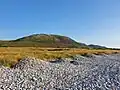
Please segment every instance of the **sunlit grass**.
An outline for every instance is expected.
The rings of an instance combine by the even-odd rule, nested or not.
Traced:
[[[66,58],[71,57],[77,54],[84,55],[82,56],[87,56],[89,54],[94,54],[99,55],[106,54],[119,53],[120,51],[118,50],[97,50],[83,49],[79,49],[73,48],[75,49],[71,48],[73,49],[65,48],[48,48],[32,47],[1,47],[0,50],[0,63],[6,66],[10,66],[15,64],[19,59],[26,57],[34,57],[39,59],[48,60],[59,58]]]

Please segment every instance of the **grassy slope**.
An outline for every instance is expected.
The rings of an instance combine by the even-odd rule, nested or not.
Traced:
[[[45,47],[60,48],[81,48],[85,47],[83,48],[88,48],[87,45],[79,43],[75,41],[70,38],[65,36],[55,35],[40,34],[34,34],[36,35],[27,36],[16,40],[8,41],[0,41],[0,46],[7,47]]]
[[[41,59],[51,59],[60,58],[71,57],[77,54],[80,54],[86,56],[90,54],[100,54],[107,53],[105,54],[120,52],[119,50],[112,50],[104,48],[106,50],[102,50],[102,48],[101,48],[97,50],[94,49],[94,46],[98,48],[100,46],[92,45],[92,47],[90,50],[89,46],[85,45],[86,44],[79,43],[75,41],[70,38],[65,36],[55,35],[40,34],[36,34],[36,35],[27,36],[22,38],[16,39],[18,40],[4,41],[0,41],[0,63],[6,66],[10,66],[16,63],[20,58],[25,57],[29,57],[27,56],[34,57]]]

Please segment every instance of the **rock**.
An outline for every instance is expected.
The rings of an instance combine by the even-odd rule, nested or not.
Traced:
[[[89,57],[85,57],[78,55],[76,56],[72,59],[65,59],[67,60],[61,59],[55,60],[48,62],[47,62],[33,58],[26,58],[19,61],[12,69],[1,66],[0,67],[0,90],[120,90],[120,55],[118,54],[115,54],[111,55],[102,55],[96,56],[98,55],[93,55]]]
[[[58,60],[48,61],[51,63],[61,63],[65,61],[61,59],[56,59]]]
[[[70,61],[71,64],[75,65],[79,65],[79,63],[78,62],[74,60],[75,61]]]

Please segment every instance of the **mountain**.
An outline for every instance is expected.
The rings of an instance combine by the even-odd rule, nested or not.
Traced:
[[[59,35],[47,34],[36,34],[32,35],[20,38],[15,40],[7,41],[0,41],[0,46],[3,47],[10,47],[8,46],[17,47],[35,47],[33,46],[38,47],[46,47],[61,48],[89,48],[86,44],[82,43],[79,43],[72,39],[68,37]]]
[[[87,45],[83,43],[76,42],[76,41],[66,36],[59,35],[49,34],[32,34],[34,35],[27,36],[14,40],[6,41],[0,40],[0,47],[41,47],[56,48],[85,48],[89,49],[87,48],[92,49],[106,49],[108,48],[103,46],[97,45],[92,45],[94,44],[88,45]]]
[[[96,49],[107,49],[107,47],[103,46],[90,44],[91,45],[88,45],[89,48]]]

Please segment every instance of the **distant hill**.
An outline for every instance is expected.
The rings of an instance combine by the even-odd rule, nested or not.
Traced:
[[[91,45],[88,45],[89,48],[96,49],[106,49],[108,47],[103,46],[90,44]]]
[[[98,49],[107,49],[107,48],[103,46],[96,45],[90,44],[92,45],[87,45],[83,43],[76,42],[76,41],[66,36],[57,35],[49,34],[34,34],[32,35],[23,37],[15,40],[5,41],[1,40],[0,43],[0,47],[46,47],[50,48],[48,47],[53,48],[83,48]]]
[[[35,34],[33,35],[27,36],[22,38],[16,39],[18,40],[4,41],[0,41],[0,46],[3,47],[10,47],[8,46],[15,47],[35,47],[33,46],[38,47],[46,47],[61,48],[87,48],[89,47],[85,44],[76,42],[76,41],[68,37],[59,35],[47,34]]]

